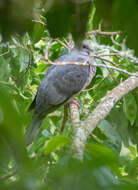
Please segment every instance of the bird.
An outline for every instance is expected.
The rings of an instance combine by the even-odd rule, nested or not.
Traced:
[[[81,90],[82,90],[89,85],[96,72],[96,68],[97,67],[93,66],[94,60],[90,55],[89,55],[91,51],[93,51],[88,43],[89,42],[84,41],[82,46],[81,48],[75,47],[69,52],[67,54],[60,56],[56,61],[55,59],[55,63],[66,63],[68,64],[58,65],[53,65],[49,67],[46,74],[39,87],[35,97],[28,110],[29,111],[33,111],[32,121],[27,129],[25,136],[26,140],[26,144],[27,146],[31,144],[33,142],[37,135],[46,116],[52,112],[56,110],[61,106],[66,104],[72,101],[75,96],[79,94]],[[83,63],[86,62],[89,64],[81,65],[81,63]],[[80,65],[78,64],[74,64],[76,63],[80,63]]]

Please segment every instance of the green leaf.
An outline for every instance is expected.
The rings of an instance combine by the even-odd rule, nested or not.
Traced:
[[[92,144],[88,144],[86,145],[86,149],[91,157],[92,157],[93,161],[95,161],[95,164],[101,165],[105,165],[111,167],[113,170],[114,168],[114,171],[118,172],[117,169],[117,165],[118,163],[117,158],[113,151],[107,147],[101,144],[98,144],[94,143]]]
[[[10,65],[9,64],[9,60],[4,58],[5,57],[0,56],[0,80],[8,80],[9,79],[9,75],[11,71]]]
[[[26,50],[22,50],[20,53],[19,60],[20,68],[20,72],[24,71],[27,67],[29,63],[29,54]]]
[[[138,162],[138,157],[135,159],[130,161],[130,163],[128,165],[128,175],[132,177],[133,178],[137,178],[138,170],[137,172]]]
[[[131,125],[133,125],[136,119],[137,113],[137,104],[135,98],[132,94],[133,93],[130,93],[126,95],[123,99],[123,110],[127,119],[130,121]]]
[[[129,138],[130,136],[128,128],[129,124],[129,122],[127,118],[126,118],[124,113],[123,110],[122,105],[121,107],[117,105],[117,106],[112,109],[106,119],[107,120],[111,123],[112,127],[118,132],[122,139],[125,145],[128,146],[129,144]]]
[[[101,122],[98,126],[104,135],[109,139],[110,139],[110,143],[111,141],[115,146],[116,144],[116,148],[117,146],[120,151],[121,146],[121,140],[120,135],[116,132],[111,124],[112,123],[110,123],[106,120],[104,120],[102,121]]]
[[[45,152],[46,154],[50,154],[51,152],[56,150],[57,148],[65,146],[69,144],[70,144],[70,142],[69,138],[68,138],[64,136],[60,135],[61,136],[56,136],[49,140],[45,147]]]
[[[36,43],[43,37],[44,37],[44,26],[40,23],[35,23],[33,29],[32,36],[32,40],[35,44]]]

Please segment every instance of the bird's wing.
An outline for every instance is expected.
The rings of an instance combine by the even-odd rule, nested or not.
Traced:
[[[38,111],[46,113],[54,111],[55,108],[64,103],[74,95],[78,93],[84,86],[86,82],[89,75],[89,66],[81,66],[81,67],[77,65],[65,65],[63,66],[58,66],[54,67],[48,75],[46,75],[39,88],[37,94],[35,101],[35,110],[40,110]]]

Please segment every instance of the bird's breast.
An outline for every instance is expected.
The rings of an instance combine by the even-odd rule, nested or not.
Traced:
[[[91,65],[90,66],[89,75],[87,80],[83,88],[83,89],[87,87],[90,83],[93,77],[95,76],[96,72],[96,67]]]

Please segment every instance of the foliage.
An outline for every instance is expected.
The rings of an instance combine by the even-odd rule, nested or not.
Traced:
[[[127,33],[127,45],[131,48],[135,49],[137,55],[138,55],[137,36],[138,27],[137,23],[138,15],[138,2],[135,0],[129,1],[131,0],[121,0],[123,1],[117,0],[104,0],[101,2],[100,0],[96,0],[97,16],[99,19],[103,19],[105,23],[104,26],[109,29],[109,28],[122,30]],[[109,11],[104,11],[107,10]]]
[[[6,39],[12,34],[16,31],[20,33],[26,32],[25,31],[26,29],[31,31],[32,25],[31,19],[33,18],[33,13],[34,1],[36,0],[25,0],[22,2],[17,1],[19,0],[1,0],[0,5],[0,30],[2,34],[4,39]]]
[[[13,34],[6,43],[3,39],[3,33],[7,26],[0,23],[2,37],[0,43],[0,151],[0,189],[23,189],[28,190],[32,189],[36,190],[49,189],[92,189],[98,190],[102,188],[108,190],[108,189],[127,190],[132,189],[134,190],[138,188],[138,159],[137,155],[138,137],[138,100],[137,89],[127,95],[112,109],[110,113],[99,125],[88,139],[85,150],[83,163],[73,158],[72,159],[70,149],[72,141],[72,134],[71,123],[68,121],[62,134],[61,133],[61,126],[63,115],[63,108],[59,109],[47,117],[35,142],[26,150],[24,139],[24,133],[31,119],[31,113],[26,112],[35,95],[37,88],[42,80],[49,66],[47,59],[47,51],[50,60],[54,60],[67,51],[64,46],[51,38],[50,33],[54,26],[48,23],[49,32],[44,23],[48,20],[47,15],[39,15],[40,22],[34,22],[30,25],[31,31],[27,28],[23,27],[27,32],[21,35]],[[78,96],[80,104],[80,117],[83,120],[92,112],[101,99],[110,90],[126,79],[128,75],[115,70],[111,70],[98,66],[96,75],[86,91],[81,92]],[[137,72],[136,58],[133,50],[129,49],[124,42],[125,34],[117,35],[113,40],[108,36],[93,35],[88,38],[94,50],[97,54],[102,54],[109,55],[117,52],[120,56],[106,56],[106,58],[115,63],[117,66],[130,72]],[[87,30],[91,31],[97,27],[99,22],[97,13],[98,9],[98,5],[93,7],[90,14]],[[65,39],[63,39],[63,30],[59,26],[58,31],[61,32],[58,39],[65,43],[69,40],[67,35],[68,29],[66,32]],[[95,59],[97,63],[102,63],[100,59]],[[7,32],[13,31],[12,26],[9,25],[10,30]],[[81,35],[77,38],[75,35],[76,41],[80,39]],[[50,15],[53,21],[55,17]],[[6,16],[5,19],[10,18],[10,16]],[[65,14],[72,14],[66,11]],[[71,26],[76,24],[71,22]],[[8,34],[5,34],[7,39]],[[109,5],[109,1],[108,3],[104,5]],[[24,22],[23,16],[21,18]]]

